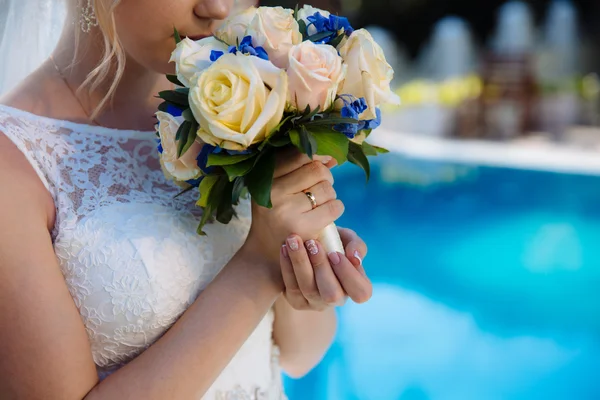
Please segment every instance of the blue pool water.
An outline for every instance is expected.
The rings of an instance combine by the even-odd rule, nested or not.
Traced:
[[[300,380],[285,380],[290,400],[360,400],[365,399],[388,400],[585,400],[600,399],[600,177],[498,168],[464,166],[406,159],[396,155],[387,155],[374,162],[372,178],[367,187],[361,170],[353,166],[341,167],[336,173],[336,189],[346,205],[346,213],[339,224],[356,229],[369,245],[370,251],[365,264],[374,284],[374,298],[361,306],[350,303],[339,311],[340,325],[336,341],[324,360],[311,374]]]

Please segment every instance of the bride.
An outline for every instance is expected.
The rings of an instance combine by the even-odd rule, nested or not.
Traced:
[[[0,270],[0,398],[5,399],[284,399],[279,367],[292,376],[302,376],[320,360],[332,340],[335,329],[335,307],[349,297],[359,303],[369,299],[372,288],[361,264],[367,247],[353,231],[340,229],[346,252],[327,254],[314,239],[318,232],[344,212],[332,189],[331,160],[314,161],[292,152],[279,160],[272,192],[273,210],[241,204],[238,218],[228,225],[209,224],[206,238],[195,234],[198,218],[193,195],[175,196],[179,189],[164,179],[157,158],[153,114],[158,105],[154,94],[170,85],[163,75],[174,68],[167,62],[174,47],[173,26],[192,39],[204,38],[233,9],[233,0],[68,0],[68,15],[62,36],[52,56],[14,90],[0,99]],[[308,189],[317,196],[316,208],[304,193]]]

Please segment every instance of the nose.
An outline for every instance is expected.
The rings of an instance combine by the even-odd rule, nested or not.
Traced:
[[[232,9],[234,0],[200,0],[197,4],[194,10],[195,14],[200,18],[218,20],[222,20],[228,17]]]

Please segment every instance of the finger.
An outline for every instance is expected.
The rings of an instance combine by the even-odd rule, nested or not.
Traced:
[[[280,258],[280,263],[283,280],[284,281],[286,298],[292,307],[296,309],[305,309],[308,305],[308,301],[305,299],[300,290],[294,273],[292,264],[289,255],[289,250],[285,244],[281,247]]]
[[[292,235],[286,240],[288,252],[296,279],[301,293],[308,302],[312,304],[317,304],[322,303],[316,283],[312,265],[305,248],[300,237],[296,235]]]
[[[345,209],[344,204],[339,200],[331,200],[304,214],[302,221],[302,232],[307,232],[317,234],[323,230],[327,226],[341,217]]]
[[[333,176],[331,172],[325,165],[317,161],[304,164],[304,165],[290,173],[275,180],[274,185],[285,194],[293,194],[301,192],[323,181],[334,183]]]
[[[356,234],[353,230],[345,228],[338,228],[338,231],[343,244],[344,245],[346,257],[350,260],[355,267],[361,266],[367,254],[368,250],[366,243]]]
[[[313,205],[308,195],[310,192],[314,197],[317,203],[317,207],[337,198],[337,194],[331,184],[327,181],[323,181],[303,192],[298,193],[292,196],[289,201],[292,202],[292,206],[295,210],[299,210],[304,213],[313,210]]]
[[[300,153],[296,148],[291,148],[282,151],[278,154],[274,176],[275,179],[286,175],[313,161],[307,155]],[[332,157],[326,156],[318,156],[314,155],[313,160],[328,165],[332,162]]]
[[[343,305],[345,298],[345,293],[338,279],[332,269],[326,253],[319,242],[312,240],[308,240],[305,244],[307,250],[310,258],[315,276],[316,283],[321,299],[330,306],[337,305]]]
[[[356,269],[346,257],[341,253],[333,252],[328,255],[330,260],[333,270],[345,291],[352,300],[360,304],[369,300],[372,295],[372,287],[371,283],[361,272]]]

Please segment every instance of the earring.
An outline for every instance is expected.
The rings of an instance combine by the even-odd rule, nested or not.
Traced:
[[[82,4],[81,11],[81,18],[80,22],[81,28],[84,33],[89,33],[93,27],[98,27],[98,22],[92,1],[93,0],[87,0],[87,5],[84,7]]]

